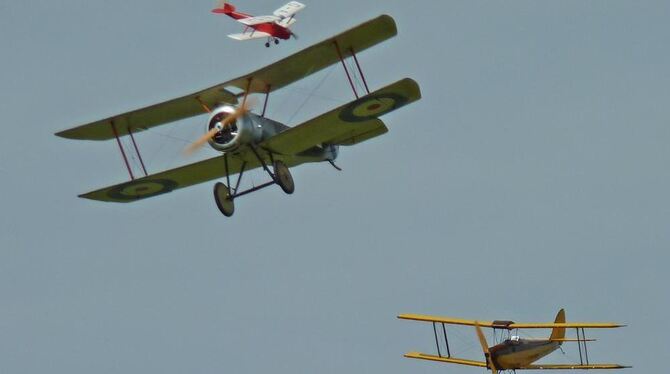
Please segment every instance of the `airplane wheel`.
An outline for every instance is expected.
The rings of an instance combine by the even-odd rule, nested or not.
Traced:
[[[216,204],[219,209],[221,213],[227,217],[231,217],[234,213],[234,203],[228,192],[228,188],[222,183],[218,182],[214,185],[214,196]]]
[[[275,39],[274,42],[275,45],[278,45],[279,44],[279,40],[277,39]]]
[[[290,194],[294,193],[295,187],[294,182],[291,174],[288,168],[283,162],[279,161],[274,161],[274,171],[276,179],[276,183],[280,186],[285,193]]]
[[[265,45],[268,49],[270,47],[270,43],[268,42],[266,42]]]

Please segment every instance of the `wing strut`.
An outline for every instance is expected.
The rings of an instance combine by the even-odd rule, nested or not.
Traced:
[[[368,85],[359,63],[356,55],[354,51],[353,47],[349,49],[351,53],[356,65],[362,79],[362,81],[366,90],[366,93],[369,94],[370,92]]]
[[[262,111],[261,117],[265,117],[268,101],[271,90],[271,85],[269,84],[268,83],[265,95],[264,103]]]
[[[432,324],[433,326],[435,341],[438,354],[439,357],[442,357],[439,345],[438,335],[437,334],[436,324],[434,321]]]
[[[134,180],[134,176],[123,147],[120,141],[117,129],[115,125],[114,120],[112,120],[111,122],[110,120],[111,127],[122,155],[124,161],[130,176],[131,180]]]
[[[344,69],[350,85],[355,96],[358,100],[359,95],[355,87],[353,82],[352,77],[346,64],[339,44],[337,40],[333,40],[333,43],[341,63]],[[354,61],[365,88],[366,94],[370,93],[368,85],[354,50],[352,46],[349,50]]]
[[[589,361],[587,347],[587,340],[585,334],[584,328],[581,328],[581,335],[582,339],[580,341],[580,328],[576,328],[578,348],[579,349],[580,361],[581,365],[585,365],[583,364],[589,365]],[[582,345],[584,354],[582,356]]]
[[[344,60],[341,50],[337,41],[338,40],[334,40],[333,42],[338,55],[344,69],[349,82],[356,99],[359,99],[359,96],[355,88],[350,74]]]
[[[447,350],[447,353],[448,357],[451,357],[450,352],[450,350],[447,335],[445,324],[443,322],[442,327],[444,336]]]
[[[438,336],[437,325],[438,322],[433,322],[433,328],[438,357],[444,357],[441,353],[440,344]],[[442,330],[445,342],[446,350],[447,354],[446,358],[451,358],[450,349],[447,334],[446,327],[444,323],[441,323],[442,327]]]
[[[146,177],[148,174],[144,163],[138,147],[130,127],[129,126],[127,130],[130,137],[136,153],[140,162],[142,169]]]
[[[110,123],[112,131],[116,140],[126,167],[128,171],[131,180],[134,180],[135,178],[127,156],[123,146],[120,140],[119,134],[114,120],[111,120]],[[144,163],[136,141],[130,127],[128,127],[127,132],[130,136],[134,149],[135,153],[139,159],[142,170],[147,177],[148,175],[147,170]]]

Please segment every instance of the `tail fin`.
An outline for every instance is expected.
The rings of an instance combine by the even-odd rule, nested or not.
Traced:
[[[219,2],[219,3],[217,7],[211,11],[214,13],[220,13],[227,14],[235,12],[236,8],[232,4],[225,2]]]
[[[563,327],[554,327],[551,334],[550,339],[551,340],[558,339],[556,340],[564,339],[565,337],[565,328]],[[564,309],[560,309],[556,316],[554,323],[564,323],[566,322]],[[561,344],[560,340],[558,344]]]

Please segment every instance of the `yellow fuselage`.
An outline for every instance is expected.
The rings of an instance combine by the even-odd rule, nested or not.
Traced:
[[[520,339],[518,340],[509,340],[490,348],[490,352],[492,360],[498,370],[511,369],[517,369],[525,367],[529,365],[559,348],[560,344],[558,342],[547,340],[526,340]]]

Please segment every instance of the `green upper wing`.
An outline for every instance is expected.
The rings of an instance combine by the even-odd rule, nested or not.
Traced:
[[[389,112],[420,99],[421,95],[418,84],[413,79],[405,78],[351,102],[289,129],[273,137],[262,143],[261,147],[278,154],[287,155],[294,155],[321,144],[352,145],[382,134],[388,131],[383,122],[377,118]]]
[[[343,58],[351,57],[352,52],[359,53],[398,34],[394,19],[386,14],[377,17],[292,55],[275,63],[244,76],[233,80],[224,85],[233,86],[246,91],[250,79],[249,93],[264,93],[269,90],[273,91],[319,71],[340,61],[337,46]]]
[[[66,138],[84,140],[106,140],[114,138],[114,129],[119,136],[127,135],[129,131],[135,132],[142,131],[157,126],[201,114],[206,113],[204,106],[210,108],[223,103],[237,104],[237,98],[234,94],[226,90],[223,85],[218,85],[189,95],[107,118],[56,133],[55,135]]]
[[[114,127],[119,136],[127,135],[129,131],[135,132],[200,114],[205,112],[203,105],[210,108],[223,103],[237,104],[237,97],[228,90],[233,87],[251,93],[263,93],[276,90],[321,70],[339,61],[338,48],[344,58],[364,50],[396,35],[397,31],[394,19],[387,15],[382,15],[270,65],[243,76],[192,94],[140,109],[125,113],[56,133],[57,136],[74,139],[95,140],[105,140],[114,138]]]

